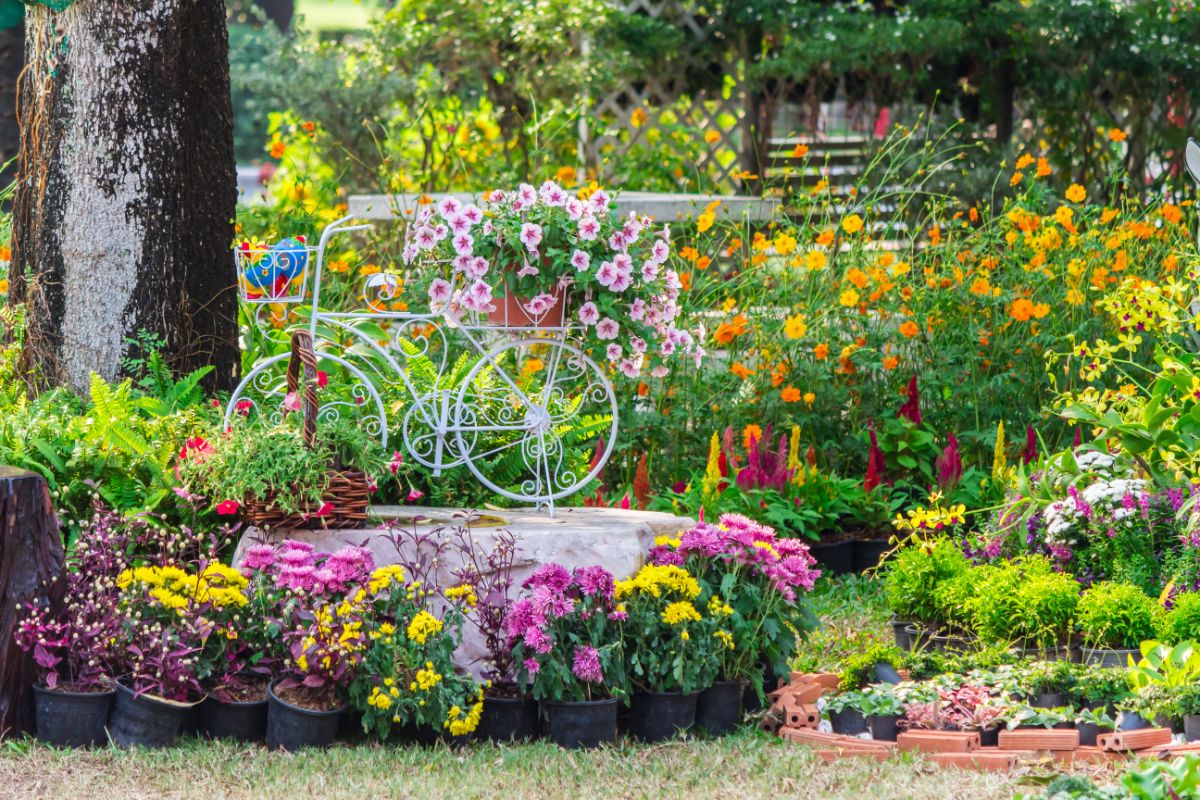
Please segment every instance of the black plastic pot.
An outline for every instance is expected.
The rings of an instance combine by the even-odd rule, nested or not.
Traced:
[[[830,722],[834,733],[849,735],[855,735],[865,732],[867,728],[866,718],[860,711],[853,709],[846,709],[839,712],[830,711]]]
[[[1182,718],[1173,718],[1159,714],[1154,717],[1153,722],[1155,726],[1169,729],[1174,734],[1180,734],[1184,732],[1184,726]]]
[[[210,695],[199,707],[199,736],[211,739],[224,739],[246,743],[257,743],[265,740],[267,727],[268,707],[268,700],[248,702],[223,702]]]
[[[115,691],[111,690],[100,692],[72,692],[48,689],[34,684],[36,727],[36,738],[45,744],[62,747],[89,747],[105,744],[107,737],[105,729]]]
[[[1117,667],[1124,668],[1128,666],[1128,659],[1131,655],[1136,662],[1140,657],[1140,651],[1135,649],[1099,649],[1085,647],[1081,649],[1082,661],[1085,664],[1103,667]]]
[[[885,741],[896,741],[899,732],[898,723],[903,715],[890,715],[884,716],[876,715],[872,715],[867,718],[870,732],[873,739]]]
[[[1091,723],[1080,722],[1075,726],[1079,732],[1080,744],[1084,746],[1094,746],[1096,743],[1096,737],[1102,733],[1108,733],[1112,731],[1110,727],[1096,725]]]
[[[734,732],[743,722],[743,699],[747,682],[743,680],[735,681],[718,681],[698,695],[696,706],[696,726],[704,729],[709,736],[723,736]]]
[[[998,746],[999,726],[979,730],[981,747],[994,747]]]
[[[1041,661],[1060,661],[1073,662],[1077,659],[1075,650],[1070,645],[1059,645],[1050,647],[1026,647],[1020,648],[1020,653],[1023,658]]]
[[[545,701],[542,706],[547,716],[550,739],[561,747],[568,749],[590,749],[615,741],[617,729],[617,699],[592,701],[554,703]]]
[[[1055,692],[1053,693],[1040,693],[1035,695],[1031,704],[1034,708],[1050,709],[1062,707],[1066,705],[1066,697],[1064,693]]]
[[[665,741],[687,733],[695,724],[698,693],[637,693],[633,695],[630,711],[628,732],[633,738],[650,743]]]
[[[1183,717],[1185,739],[1189,742],[1200,741],[1200,714],[1190,714]]]
[[[406,723],[397,728],[394,734],[399,743],[424,747],[432,747],[446,741],[448,737],[431,725],[425,724]]]
[[[196,705],[168,701],[145,694],[135,697],[133,690],[118,682],[115,698],[108,721],[108,734],[113,743],[121,747],[141,746],[152,748],[168,747],[174,743],[184,719]]]
[[[506,698],[485,696],[483,710],[477,734],[481,738],[489,741],[500,742],[528,741],[536,738],[538,731],[538,702],[531,698]]]
[[[327,711],[310,710],[279,700],[273,683],[268,690],[268,708],[266,734],[267,748],[294,751],[306,748],[327,746],[334,740],[345,704]]]
[[[894,641],[897,647],[904,651],[911,651],[913,644],[907,630],[909,626],[913,625],[912,621],[900,620],[893,617],[890,623],[893,630]]]
[[[1151,727],[1151,722],[1140,714],[1135,712],[1123,711],[1117,716],[1117,730],[1124,731],[1138,730]]]
[[[934,648],[940,651],[952,653],[962,653],[972,651],[977,649],[977,640],[973,637],[960,634],[935,635],[930,636],[930,640]]]
[[[902,679],[898,672],[889,664],[885,662],[879,662],[874,665],[873,670],[877,682],[893,685],[901,683]]]
[[[854,573],[854,542],[848,540],[836,542],[819,542],[810,547],[810,552],[824,575],[845,575]]]
[[[928,629],[919,623],[910,623],[905,630],[910,642],[910,650],[914,651],[918,651],[926,649],[930,647],[932,643],[932,638]]]
[[[876,568],[882,558],[891,548],[890,541],[886,539],[877,539],[855,540],[853,546],[852,566],[854,571],[860,573]]]

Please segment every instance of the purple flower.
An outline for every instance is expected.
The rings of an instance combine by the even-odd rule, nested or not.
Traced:
[[[355,583],[362,583],[366,581],[375,567],[373,556],[369,548],[356,546],[346,546],[327,558],[325,564],[332,572],[338,582],[344,585]]]
[[[549,563],[540,567],[524,582],[523,587],[527,589],[545,588],[557,593],[564,592],[571,582],[571,575],[564,566],[554,563]]]
[[[241,561],[242,570],[257,571],[264,571],[276,563],[275,549],[272,545],[264,544],[250,546],[246,551]]]
[[[313,566],[315,560],[311,551],[288,547],[279,556],[279,561],[285,569],[306,566]]]
[[[600,684],[604,681],[598,653],[594,647],[586,645],[576,649],[573,656],[572,671],[575,676],[584,682]]]
[[[537,674],[540,668],[539,662],[533,658],[527,658],[523,663],[525,670],[531,678]]]
[[[614,589],[614,580],[612,574],[599,565],[575,569],[573,576],[574,580],[584,597],[598,596],[607,602],[613,597]]]

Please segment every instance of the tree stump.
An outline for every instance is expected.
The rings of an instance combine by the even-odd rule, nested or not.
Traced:
[[[64,582],[58,580],[64,570],[64,551],[58,524],[45,480],[35,473],[0,465],[0,737],[17,731],[33,731],[33,714],[31,684],[35,679],[33,659],[15,644],[14,632],[23,612],[16,608],[38,603],[61,603]]]

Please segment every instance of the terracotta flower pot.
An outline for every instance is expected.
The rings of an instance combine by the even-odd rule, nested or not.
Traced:
[[[563,292],[545,292],[555,297],[552,304],[542,315],[532,316],[526,311],[525,306],[532,298],[520,296],[512,292],[507,281],[504,284],[504,295],[493,299],[493,310],[487,313],[487,320],[494,325],[511,328],[555,328],[564,326],[566,304]]]

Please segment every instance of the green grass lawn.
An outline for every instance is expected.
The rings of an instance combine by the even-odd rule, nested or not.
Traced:
[[[808,750],[750,730],[722,742],[695,741],[648,747],[625,745],[597,752],[571,753],[546,744],[502,748],[476,745],[460,751],[379,746],[339,747],[290,755],[255,748],[187,741],[181,746],[165,751],[122,752],[114,750],[71,752],[13,746],[0,760],[0,795],[8,800],[42,800],[46,798],[94,798],[107,800],[180,799],[304,798],[372,800],[376,798],[546,800],[550,798],[646,798],[652,800],[715,798],[808,798],[828,800],[863,800],[867,798],[1009,798],[1018,786],[1013,777],[938,769],[913,758],[890,762],[844,761],[831,766],[819,763]]]
[[[305,798],[371,800],[375,798],[540,800],[585,798],[662,800],[811,798],[818,800],[933,798],[959,800],[1011,798],[1022,792],[1041,793],[1036,782],[1056,773],[1052,766],[1026,768],[1015,774],[978,773],[938,768],[908,753],[887,762],[845,760],[826,766],[807,749],[750,729],[724,740],[693,740],[653,746],[626,743],[594,752],[566,752],[546,743],[509,747],[474,745],[458,749],[366,744],[293,754],[272,753],[262,748],[186,740],[167,751],[54,751],[26,741],[12,741],[0,754],[0,796],[6,800],[40,800],[44,798],[165,799]],[[802,665],[829,665],[845,653],[887,636],[887,612],[876,584],[863,578],[820,582],[811,603],[826,625],[802,647]]]
[[[316,32],[328,30],[352,30],[364,28],[377,9],[377,4],[369,0],[296,0],[296,15],[304,17],[304,28]]]

